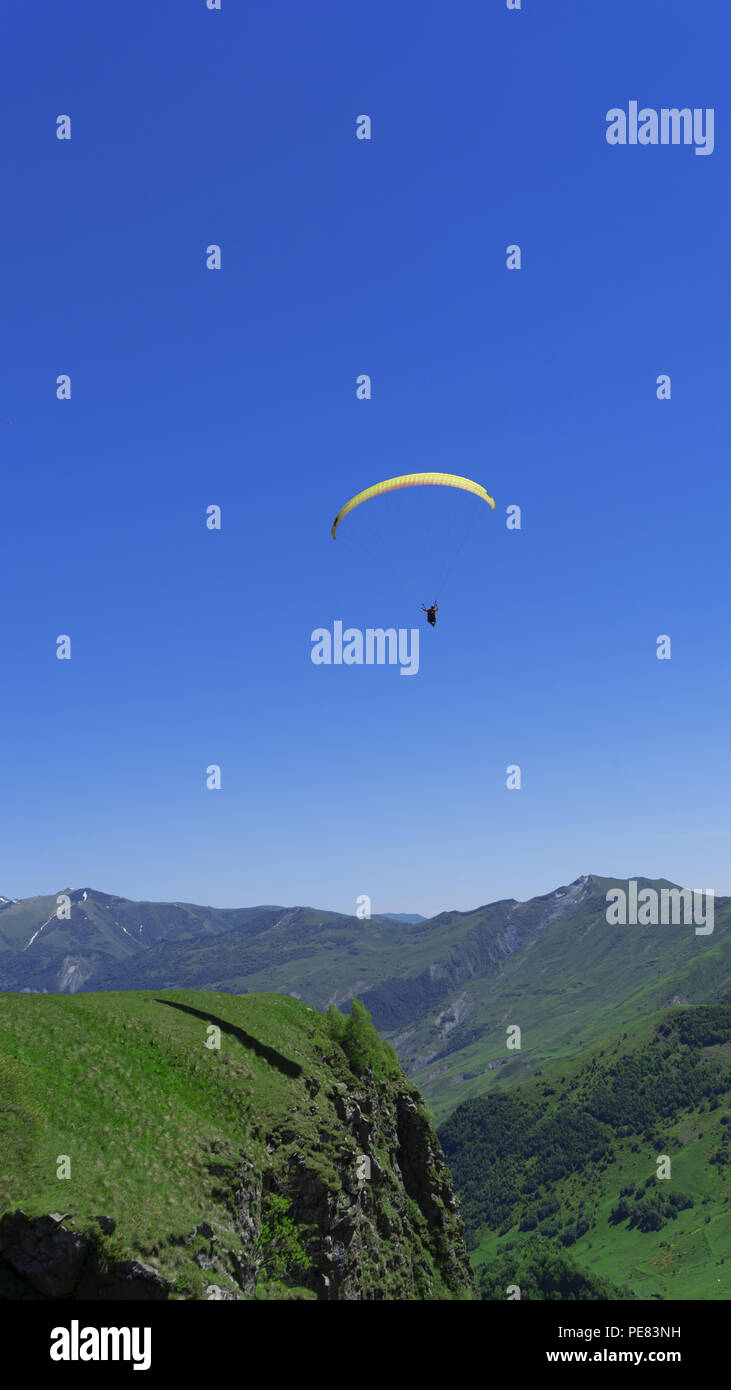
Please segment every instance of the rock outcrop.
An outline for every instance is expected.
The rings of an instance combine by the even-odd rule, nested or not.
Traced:
[[[295,1106],[285,1124],[266,1130],[253,1126],[251,1151],[243,1154],[235,1186],[218,1190],[218,1207],[206,1210],[187,1240],[196,1269],[203,1271],[199,1293],[186,1295],[165,1271],[166,1236],[161,1232],[154,1266],[143,1251],[137,1259],[111,1260],[105,1242],[115,1228],[110,1218],[98,1217],[78,1230],[72,1214],[52,1214],[31,1218],[18,1210],[0,1219],[0,1297],[45,1300],[159,1299],[195,1296],[213,1301],[255,1298],[262,1267],[262,1233],[269,1200],[274,1196],[289,1199],[288,1213],[306,1255],[306,1267],[287,1277],[274,1296],[315,1298],[322,1301],[464,1299],[477,1298],[456,1203],[439,1142],[418,1092],[403,1078],[375,1078],[369,1070],[356,1081],[309,1079],[308,1089],[313,1105],[304,1113]],[[124,1234],[118,1223],[115,1241]]]
[[[105,1271],[99,1268],[98,1248],[93,1238],[81,1234],[65,1224],[69,1218],[55,1213],[33,1219],[19,1211],[4,1216],[0,1223],[0,1296],[23,1299],[136,1300],[165,1299],[168,1295],[167,1283],[153,1267],[136,1260],[120,1262]]]

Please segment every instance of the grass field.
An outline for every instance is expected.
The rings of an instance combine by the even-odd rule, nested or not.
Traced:
[[[283,996],[225,996],[188,991],[168,991],[158,994],[0,995],[0,1212],[21,1208],[31,1216],[53,1211],[70,1212],[81,1231],[99,1214],[114,1218],[119,1229],[107,1243],[116,1256],[159,1257],[164,1242],[166,1271],[191,1276],[190,1261],[196,1245],[184,1245],[206,1212],[220,1242],[234,1238],[221,1219],[220,1191],[234,1186],[244,1150],[250,1155],[263,1145],[256,1133],[281,1122],[299,1100],[298,1126],[305,1132],[316,1125],[304,1080],[323,1068],[317,1040],[322,1018],[300,1001]],[[206,1047],[207,1019],[223,1015],[227,1026],[241,1029],[261,1046],[304,1069],[299,1079],[287,1074],[224,1027],[219,1050]],[[200,1018],[170,1005],[184,1005],[203,1014]]]

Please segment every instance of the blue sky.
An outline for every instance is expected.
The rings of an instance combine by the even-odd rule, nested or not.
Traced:
[[[0,63],[4,131],[1,619],[0,894],[18,897],[85,885],[129,896],[218,904],[307,903],[349,912],[366,892],[375,910],[432,911],[545,892],[584,873],[646,874],[731,893],[729,579],[728,6],[667,0],[536,3],[511,14],[500,1],[304,6],[129,0],[121,7],[6,0]],[[451,571],[434,633],[421,623],[430,556],[420,553],[422,502],[377,500],[384,563],[359,556],[356,523],[333,544],[328,528],[346,498],[380,478],[425,469],[476,477],[494,497]],[[339,619],[347,626],[420,627],[420,669],[313,666],[310,633]],[[608,146],[605,112],[629,104],[715,108],[715,149]],[[207,244],[222,245],[222,270],[205,270]],[[524,268],[507,272],[505,248],[520,243]],[[205,529],[205,508],[223,507],[221,533]],[[72,661],[55,659],[57,635],[72,636]],[[56,376],[71,374],[72,400],[56,400]],[[371,374],[372,400],[356,400],[356,377]],[[359,114],[372,116],[372,140],[354,138]],[[220,764],[222,790],[206,791],[205,769]],[[55,139],[58,114],[71,115],[72,140]],[[656,377],[671,375],[672,400],[656,400]],[[656,636],[668,633],[673,659],[657,661]],[[506,790],[506,767],[521,766],[522,790]],[[506,529],[506,507],[522,507],[522,530]],[[397,576],[409,555],[423,571]]]

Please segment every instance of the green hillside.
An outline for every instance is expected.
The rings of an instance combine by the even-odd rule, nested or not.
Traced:
[[[526,1279],[532,1297],[544,1297],[536,1271],[558,1260],[582,1279],[624,1290],[624,1297],[707,1300],[731,1297],[731,1127],[728,1104],[731,1083],[731,999],[721,1005],[665,1011],[607,1039],[574,1061],[553,1064],[529,1080],[492,1096],[464,1103],[441,1128],[440,1137],[461,1199],[473,1259],[485,1298],[505,1299],[507,1285]],[[657,1155],[669,1156],[671,1178],[657,1178]]]
[[[467,984],[448,1007],[435,1012],[407,1035],[394,1036],[402,1061],[441,1119],[463,1100],[515,1082],[556,1060],[571,1060],[610,1032],[631,1027],[644,1016],[672,1004],[698,1004],[718,1000],[731,983],[731,903],[719,899],[713,935],[695,935],[691,926],[607,926],[605,896],[613,881],[591,877],[586,895],[495,966]],[[507,1047],[507,1027],[521,1026],[521,1050],[512,1052]],[[637,880],[640,884],[658,888],[668,886],[664,881]],[[541,900],[524,905],[535,913]],[[366,992],[365,1000],[372,1008],[372,996]],[[373,1016],[382,1028],[377,1008]]]
[[[64,1230],[89,1242],[100,1271],[121,1261],[142,1260],[159,1273],[175,1298],[209,1297],[208,1283],[223,1297],[252,1297],[256,1291],[256,1255],[266,1241],[267,1222],[292,1220],[306,1259],[283,1283],[318,1298],[473,1298],[468,1259],[439,1146],[422,1102],[361,1012],[346,1024],[287,996],[233,996],[177,991],[158,994],[0,995],[0,1218],[0,1296],[20,1297],[7,1248],[10,1214],[20,1209],[29,1218],[65,1213]],[[220,1049],[206,1046],[211,1023],[220,1029]],[[287,1216],[266,1205],[276,1198],[292,1205]],[[358,1175],[362,1155],[371,1159],[372,1177]],[[114,1231],[102,1236],[98,1216]],[[70,1163],[70,1177],[58,1176],[64,1162]]]

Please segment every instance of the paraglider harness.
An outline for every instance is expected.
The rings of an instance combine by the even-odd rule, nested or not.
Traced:
[[[438,610],[438,603],[435,602],[433,605],[427,608],[422,602],[421,608],[427,615],[427,622],[434,628],[436,624],[436,613]]]

